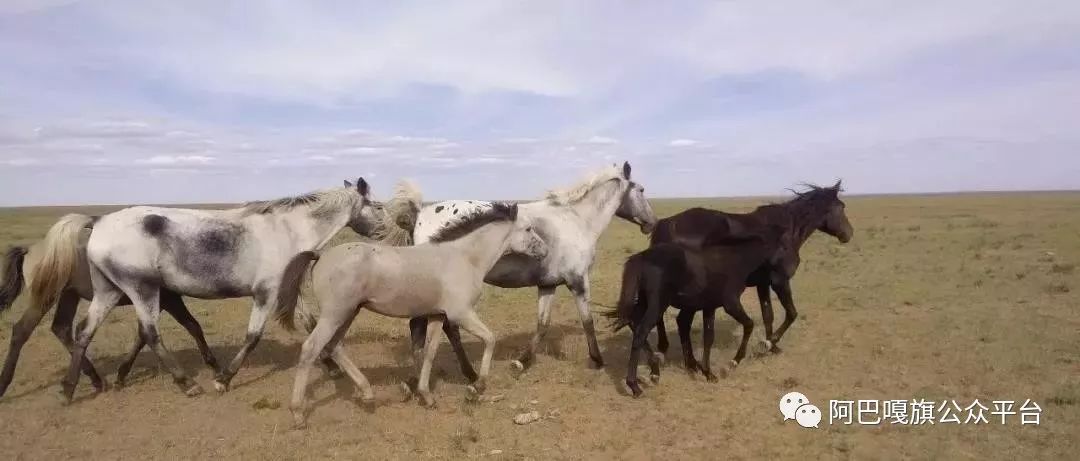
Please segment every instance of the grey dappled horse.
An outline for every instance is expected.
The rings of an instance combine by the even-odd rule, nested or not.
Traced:
[[[377,221],[370,203],[368,184],[361,178],[356,185],[313,192],[295,197],[252,203],[228,210],[205,210],[141,206],[126,208],[95,219],[82,215],[67,215],[56,225],[62,230],[46,238],[46,252],[60,243],[70,247],[56,251],[61,257],[43,260],[45,273],[61,273],[48,265],[71,266],[70,256],[75,254],[72,235],[87,227],[93,227],[86,249],[94,295],[87,316],[86,327],[77,335],[68,372],[63,381],[63,397],[70,402],[77,382],[86,347],[110,310],[125,296],[131,300],[139,320],[141,335],[187,395],[196,395],[203,391],[178,365],[172,355],[161,343],[157,328],[162,290],[202,299],[217,299],[250,296],[254,299],[245,343],[228,367],[215,377],[215,388],[226,391],[232,378],[261,338],[267,318],[276,307],[278,286],[287,263],[296,254],[321,248],[345,226],[363,229],[372,229]],[[67,283],[62,277],[51,277],[41,292],[56,293]]]

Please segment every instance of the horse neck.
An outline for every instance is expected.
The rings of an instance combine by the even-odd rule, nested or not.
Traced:
[[[307,206],[299,206],[279,214],[273,215],[272,219],[282,226],[291,230],[294,244],[298,251],[314,251],[322,248],[339,232],[347,225],[351,217],[351,206],[347,206],[337,210],[317,213]]]
[[[591,190],[579,201],[568,206],[583,219],[586,225],[586,232],[595,241],[603,232],[611,221],[620,204],[624,185],[621,181],[613,180],[596,187]]]
[[[820,226],[821,222],[824,218],[823,214],[818,212],[810,213],[791,207],[786,207],[786,211],[791,215],[792,229],[791,231],[793,236],[792,243],[796,250],[800,249],[809,238]]]
[[[507,250],[514,225],[513,221],[502,221],[488,224],[464,236],[450,242],[445,243],[446,246],[454,248],[464,252],[471,265],[475,267],[482,276],[491,269]]]

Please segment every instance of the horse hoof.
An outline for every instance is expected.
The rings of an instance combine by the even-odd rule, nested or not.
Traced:
[[[190,397],[194,397],[200,395],[204,392],[202,387],[198,384],[195,384],[190,387],[184,392],[186,396]]]
[[[513,373],[515,378],[519,378],[525,371],[525,365],[519,360],[512,360],[510,363],[511,370]]]
[[[758,344],[758,355],[763,355],[767,354],[771,351],[774,346],[772,342],[766,339],[762,339]]]
[[[375,408],[375,400],[374,396],[364,396],[366,397],[361,397],[360,401],[360,405],[366,412],[370,413],[374,412]]]
[[[344,376],[344,372],[339,368],[334,368],[336,369],[331,369],[327,371],[328,377],[333,380],[339,379],[340,378]]]
[[[125,381],[119,379],[114,383],[113,388],[114,391],[119,391],[123,389],[126,385]]]
[[[228,384],[223,383],[217,380],[214,381],[214,386],[215,390],[219,393],[223,393],[228,392],[229,388]]]
[[[428,409],[435,409],[437,401],[432,397],[428,395],[421,394],[421,402],[422,406]]]
[[[650,380],[651,380],[653,384],[659,384],[660,382],[660,375],[658,374],[651,374],[650,376]]]
[[[293,413],[293,430],[302,430],[306,428],[306,418],[302,411],[299,412],[295,411]]]
[[[708,382],[713,383],[715,383],[719,381],[718,377],[710,372],[704,372],[704,374]]]
[[[774,354],[778,354],[784,351],[775,344],[772,344],[771,347],[770,352],[772,352]]]
[[[590,357],[591,359],[592,365],[594,369],[602,369],[605,365],[603,358],[599,356],[594,356],[596,357]]]
[[[107,392],[109,389],[108,383],[103,380],[98,382],[92,383],[95,388],[96,392]]]
[[[627,380],[626,384],[633,398],[639,398],[643,393],[641,388],[636,381],[631,381]]]

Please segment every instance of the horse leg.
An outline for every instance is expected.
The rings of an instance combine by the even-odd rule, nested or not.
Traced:
[[[569,285],[568,286],[575,297],[576,304],[588,345],[590,357],[594,365],[598,368],[604,367],[604,361],[600,352],[595,331],[594,322],[589,307],[590,289],[588,276],[584,275],[581,279]]]
[[[646,273],[643,285],[645,289],[646,296],[640,297],[638,303],[646,303],[645,310],[640,322],[633,326],[633,337],[629,356],[626,383],[632,394],[636,398],[641,396],[643,392],[637,379],[637,369],[640,358],[641,348],[649,348],[648,341],[648,334],[655,326],[662,313],[660,302],[660,284]],[[659,382],[659,371],[658,366],[652,370],[655,375],[652,381]]]
[[[690,333],[694,316],[694,311],[688,308],[686,309],[681,309],[676,319],[677,321],[678,332],[684,358],[684,365],[687,371],[692,374],[699,370],[700,366],[695,357],[692,345]]]
[[[773,286],[782,305],[785,311],[785,317],[783,322],[776,332],[774,337],[770,338],[771,344],[771,351],[775,353],[779,353],[783,351],[777,345],[781,338],[787,330],[795,321],[798,315],[793,299],[792,293],[789,281],[786,280],[782,283],[774,284]]]
[[[731,371],[738,365],[745,356],[747,344],[753,329],[753,321],[746,313],[741,304],[738,293],[728,297],[724,304],[725,313],[727,313],[743,326],[743,334],[739,348],[734,358],[730,364]]]
[[[3,396],[12,381],[21,350],[30,337],[33,331],[40,323],[42,319],[52,306],[32,306],[28,307],[18,321],[13,327],[9,348],[0,377],[0,396]],[[68,336],[70,342],[70,333]]]
[[[474,310],[470,309],[463,314],[452,319],[454,323],[459,325],[471,334],[477,337],[483,342],[484,348],[479,375],[468,388],[469,393],[475,398],[484,392],[486,388],[486,380],[489,373],[495,345],[494,335],[490,330],[479,318]]]
[[[158,327],[161,313],[160,304],[161,292],[160,287],[147,284],[143,284],[134,287],[127,293],[136,311],[140,326],[143,339],[157,357],[162,366],[173,376],[174,381],[187,396],[192,397],[201,394],[203,390],[181,367],[178,362],[161,340]]]
[[[161,296],[161,307],[175,319],[194,339],[205,364],[216,373],[220,373],[220,367],[213,353],[208,345],[202,328],[198,321],[191,314],[180,295],[170,291],[164,291]]]
[[[343,376],[343,372],[333,358],[327,351],[323,351],[319,358],[331,379],[336,379]],[[301,315],[299,319],[304,332],[309,334],[314,329],[316,319],[309,315]],[[220,369],[218,371],[220,374]]]
[[[461,339],[460,329],[458,325],[447,321],[443,326],[443,330],[446,335],[451,346],[457,358],[462,374],[471,382],[478,380],[478,375],[471,365],[469,358],[463,346]]]
[[[214,386],[219,393],[228,391],[231,380],[243,365],[247,357],[259,342],[264,331],[266,321],[272,309],[267,300],[276,298],[276,293],[256,293],[254,297],[255,301],[250,315],[244,344],[230,363],[215,379]],[[316,353],[321,353],[323,349],[318,349]]]
[[[555,291],[555,287],[538,287],[538,317],[536,330],[527,348],[521,356],[516,360],[511,360],[511,365],[514,370],[519,373],[524,372],[527,368],[531,366],[535,358],[535,353],[540,343],[546,334],[550,321],[551,305]]]
[[[118,368],[116,380],[116,387],[121,388],[126,385],[126,379],[138,355],[146,344],[145,338],[142,332],[142,325],[137,323],[135,340],[132,346],[124,360]]]
[[[703,353],[701,366],[701,370],[703,374],[709,382],[715,382],[719,380],[711,371],[710,365],[711,361],[711,349],[714,342],[715,330],[715,308],[703,309]]]
[[[303,428],[306,423],[307,404],[306,397],[310,372],[313,365],[340,328],[344,319],[338,315],[331,315],[332,310],[324,309],[315,326],[303,344],[299,358],[290,407],[294,420],[294,427]]]
[[[424,348],[428,321],[428,317],[416,317],[410,319],[409,323],[412,353],[413,355],[415,368],[418,372],[422,366]],[[415,375],[410,377],[404,382],[401,383],[401,389],[403,396],[403,402],[411,399],[415,392],[418,384],[418,377]]]
[[[70,403],[79,379],[79,373],[82,368],[85,357],[85,352],[92,338],[110,311],[117,304],[124,294],[119,288],[105,277],[95,265],[90,264],[90,270],[94,293],[87,315],[84,326],[75,340],[71,352],[71,358],[68,370],[61,383],[62,385],[61,398],[64,403]]]
[[[58,300],[57,307],[50,330],[70,354],[74,346],[74,339],[72,327],[80,299],[77,293],[73,291],[64,291]],[[98,372],[89,357],[85,357],[81,365],[82,373],[88,377],[97,391],[105,391],[108,387],[107,382]],[[85,323],[85,318],[75,329],[81,330]]]
[[[440,341],[438,335],[445,320],[440,316],[432,316],[428,320],[423,360],[417,390],[420,395],[423,405],[430,408],[435,406],[435,401],[430,391],[430,381],[431,369]]]
[[[341,341],[347,333],[359,310],[355,310],[351,316],[347,317],[334,335],[329,344],[325,346],[322,356],[327,356],[334,364],[337,372],[347,375],[361,391],[361,401],[366,405],[371,405],[374,401],[374,394],[370,383],[366,377],[348,357],[341,345]],[[328,370],[328,373],[334,373]]]
[[[773,333],[773,322],[774,318],[770,292],[770,285],[766,283],[760,283],[756,288],[761,310],[762,318],[765,330],[765,337],[762,343],[763,352],[767,352],[772,349],[773,345],[772,341]]]
[[[669,341],[667,335],[666,328],[663,316],[658,319],[658,321],[656,329],[658,342],[657,348],[659,352],[662,356],[666,354],[669,348]]]

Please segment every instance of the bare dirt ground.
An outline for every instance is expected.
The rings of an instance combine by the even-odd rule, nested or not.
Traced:
[[[684,373],[675,336],[661,380],[636,401],[623,392],[629,333],[600,331],[606,369],[589,369],[583,335],[570,294],[560,287],[545,352],[529,372],[517,380],[509,373],[508,358],[526,343],[535,326],[535,290],[488,289],[479,311],[499,339],[488,395],[504,394],[502,401],[467,404],[463,380],[445,343],[436,362],[444,372],[435,389],[439,404],[433,411],[400,400],[397,384],[411,373],[406,322],[362,312],[346,341],[348,352],[376,386],[377,406],[370,414],[354,401],[355,390],[347,379],[333,381],[317,370],[312,388],[315,405],[307,430],[291,431],[287,404],[301,339],[273,325],[227,394],[184,398],[147,350],[141,355],[127,389],[97,394],[83,377],[73,406],[61,407],[57,394],[67,356],[48,330],[51,313],[26,347],[13,385],[0,401],[0,451],[6,459],[92,458],[97,459],[197,458],[278,459],[343,457],[381,459],[449,458],[540,459],[652,458],[685,459],[829,458],[834,459],[1074,459],[1080,447],[1080,286],[1074,264],[1080,263],[1080,192],[847,198],[849,216],[857,232],[847,246],[818,233],[807,244],[794,288],[801,316],[783,341],[783,354],[751,358],[717,384]],[[990,424],[880,425],[829,425],[828,400],[917,399],[960,402],[1032,399],[1042,407],[1040,425],[1021,426],[1017,415],[1004,425],[988,414]],[[617,221],[604,235],[592,276],[594,311],[615,303],[623,258],[648,244],[634,226]],[[249,301],[189,301],[219,359],[228,360],[242,342],[249,311]],[[94,340],[90,354],[111,380],[136,331],[131,308],[117,308]],[[0,210],[0,246],[34,242],[67,208]],[[827,414],[819,429],[805,429],[779,416],[779,396],[793,390],[804,393]],[[162,336],[207,390],[213,375],[202,365],[190,337],[165,316]],[[666,216],[693,205],[746,211],[763,199],[656,201],[657,215]],[[740,333],[732,319],[718,312],[718,340],[712,364],[719,368],[732,357]],[[0,318],[0,340],[6,346],[25,299]],[[533,408],[546,417],[529,425],[516,426],[511,418]],[[756,298],[749,290],[743,300],[757,324],[754,341],[762,332]],[[476,338],[465,337],[475,364],[481,355]],[[700,317],[693,333],[700,354]]]

